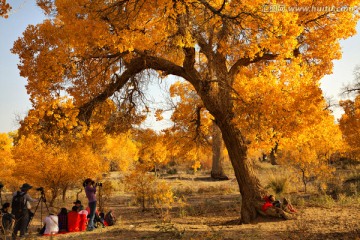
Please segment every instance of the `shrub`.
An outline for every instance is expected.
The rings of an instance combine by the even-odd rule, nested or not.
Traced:
[[[354,195],[358,195],[358,194],[360,190],[360,174],[356,173],[355,173],[352,175],[344,181],[344,189],[345,193],[349,196]]]
[[[332,208],[336,203],[334,199],[331,196],[327,195],[320,195],[309,199],[309,204],[314,206],[321,207]]]
[[[179,187],[175,189],[174,194],[176,197],[181,198],[185,196],[189,196],[194,194],[195,192],[195,191],[192,187],[186,186],[184,187]]]
[[[285,177],[272,177],[269,182],[266,188],[271,189],[273,190],[275,194],[281,194],[285,192],[287,190],[288,186],[288,179]]]
[[[171,168],[167,170],[167,174],[174,175],[172,174],[177,174],[177,172],[178,172],[176,168]]]
[[[172,191],[170,187],[166,182],[158,180],[154,175],[138,170],[133,170],[129,175],[125,177],[126,186],[126,190],[132,192],[134,195],[136,202],[141,205],[143,212],[146,208],[146,205],[151,205],[158,209],[162,210],[166,209],[166,210],[170,209],[172,204],[174,200],[174,196]]]

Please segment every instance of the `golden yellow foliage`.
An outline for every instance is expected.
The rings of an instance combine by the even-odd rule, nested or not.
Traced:
[[[161,167],[167,164],[169,160],[169,151],[166,144],[167,139],[161,134],[159,134],[154,131],[150,129],[146,129],[144,130],[139,130],[136,134],[136,140],[138,145],[137,146],[139,150],[139,161],[142,165],[143,169],[151,170],[155,170],[155,173]]]
[[[164,181],[158,179],[153,175],[145,172],[140,168],[135,168],[130,174],[126,176],[125,181],[126,185],[126,189],[134,194],[136,200],[142,207],[144,211],[147,205],[152,205],[156,208],[163,209],[169,209],[173,206],[171,205],[174,201],[174,198],[172,190],[170,186]]]
[[[138,159],[138,151],[139,153],[138,147],[133,138],[132,134],[129,130],[127,133],[120,134],[115,136],[106,136],[106,144],[103,151],[104,151],[103,156],[109,160],[115,162],[120,170],[124,172],[128,171]]]
[[[344,109],[344,113],[341,117],[339,124],[343,135],[345,140],[348,145],[350,154],[351,152],[352,157],[359,160],[360,158],[360,101],[360,95],[357,95],[354,101],[348,100],[340,102],[340,106]]]
[[[81,186],[82,180],[90,176],[93,178],[99,177],[103,171],[106,171],[107,167],[103,162],[99,155],[95,154],[88,145],[81,143],[74,144],[66,149],[56,145],[43,142],[40,137],[33,135],[29,135],[29,136],[21,138],[13,150],[13,157],[15,161],[16,171],[13,172],[13,176],[19,179],[19,180],[28,182],[36,186],[42,186],[51,193],[50,203],[52,203],[59,194],[66,189],[77,185]]]
[[[0,166],[2,166],[2,170],[0,172],[0,181],[5,187],[12,186],[16,186],[18,185],[16,181],[12,178],[12,173],[14,170],[15,164],[13,159],[11,149],[12,151],[12,140],[7,133],[0,133]]]
[[[233,85],[237,92],[233,96],[238,99],[239,103],[234,107],[237,115],[234,121],[243,132],[246,137],[251,143],[250,149],[268,149],[264,152],[269,152],[281,138],[287,137],[302,131],[303,128],[318,122],[322,115],[323,110],[326,106],[320,87],[307,67],[296,61],[287,64],[285,60],[283,62],[279,61],[257,66],[257,70],[250,68],[241,70],[238,76],[239,80]]]
[[[335,124],[332,116],[326,116],[325,114],[319,123],[311,125],[305,128],[299,133],[294,135],[290,138],[283,138],[279,144],[279,162],[285,164],[295,167],[300,173],[302,177],[298,177],[302,180],[306,191],[306,185],[310,179],[316,178],[323,181],[330,177],[335,170],[330,164],[330,159],[331,155],[343,149],[343,141],[341,132],[338,125]]]
[[[195,90],[189,83],[177,81],[170,88],[170,96],[175,99],[179,100],[170,119],[175,123],[172,127],[168,129],[168,134],[165,136],[168,138],[167,145],[168,149],[172,149],[173,156],[176,158],[178,163],[185,163],[196,172],[200,167],[211,168],[211,158],[212,154],[211,145],[213,116],[207,111]]]

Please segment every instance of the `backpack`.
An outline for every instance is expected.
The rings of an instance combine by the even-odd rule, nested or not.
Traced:
[[[22,214],[23,210],[26,209],[26,205],[25,194],[27,193],[23,192],[19,192],[19,190],[16,195],[13,197],[11,206],[12,208],[12,212],[10,212],[14,215],[18,215]]]
[[[111,226],[115,224],[116,220],[115,216],[113,214],[111,209],[105,216],[104,220],[105,220],[109,227],[110,226]]]

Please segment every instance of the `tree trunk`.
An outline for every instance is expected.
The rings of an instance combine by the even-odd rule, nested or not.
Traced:
[[[62,201],[65,202],[66,200],[66,194],[68,186],[67,188],[67,186],[63,188],[62,191]]]
[[[211,176],[213,179],[220,180],[227,180],[229,179],[225,174],[223,171],[223,167],[222,166],[224,159],[224,154],[223,152],[224,148],[224,144],[222,138],[221,132],[219,128],[216,124],[217,123],[213,122],[212,147],[213,154],[212,161],[212,165]]]
[[[55,189],[51,189],[51,198],[49,202],[49,207],[53,207],[55,201],[58,196],[58,190],[57,188]],[[47,202],[47,199],[46,200]]]
[[[239,187],[242,198],[241,211],[241,223],[249,223],[257,217],[257,209],[260,201],[265,193],[261,186],[259,181],[254,172],[252,163],[247,157],[247,147],[245,142],[240,132],[237,128],[231,121],[227,121],[220,116],[220,121],[218,121],[218,125],[221,129],[224,141],[226,145]]]
[[[77,192],[76,193],[76,200],[79,200],[79,195],[83,190],[83,188],[82,188]]]
[[[237,180],[242,199],[241,208],[241,223],[249,223],[257,217],[257,209],[259,209],[259,203],[266,192],[264,190],[254,172],[252,162],[247,157],[247,144],[242,134],[236,124],[233,120],[236,115],[233,108],[233,99],[230,91],[227,86],[210,85],[203,81],[200,85],[194,85],[206,108],[212,115],[215,119],[216,124],[220,128],[225,145],[228,151],[230,160]]]
[[[307,193],[307,183],[305,174],[305,170],[301,169],[302,173],[302,179],[304,186],[304,192]]]
[[[269,155],[270,159],[270,163],[273,165],[277,165],[276,158],[275,154],[276,154],[278,147],[278,142],[276,142],[274,147],[271,149],[270,156]]]

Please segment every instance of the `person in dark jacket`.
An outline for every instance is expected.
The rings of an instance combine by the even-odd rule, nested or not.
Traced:
[[[66,208],[61,208],[60,213],[58,215],[58,220],[59,232],[67,232],[68,230],[68,212]]]
[[[28,192],[32,187],[32,186],[26,183],[25,183],[20,187],[20,191],[15,192],[13,195],[13,205],[15,199],[19,199],[20,196],[23,201],[21,204],[21,209],[19,209],[14,206],[12,206],[12,212],[15,216],[15,221],[13,234],[13,238],[16,238],[18,231],[20,231],[20,235],[21,237],[25,235],[29,223],[30,217],[30,211],[28,208],[29,204],[27,203],[32,202],[38,202],[38,200],[36,199],[31,198]]]

